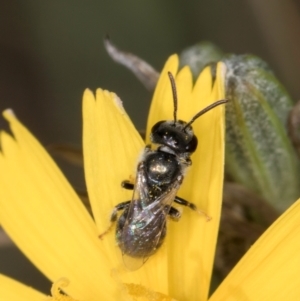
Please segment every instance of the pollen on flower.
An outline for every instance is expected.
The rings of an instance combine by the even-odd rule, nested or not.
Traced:
[[[175,299],[171,298],[171,297],[158,292],[150,291],[152,290],[148,289],[141,285],[135,284],[131,284],[133,283],[127,284],[125,283],[124,285],[127,291],[127,292],[134,301],[175,301]]]
[[[47,298],[47,300],[58,301],[78,301],[71,297],[62,293],[62,288],[67,287],[69,284],[69,280],[66,278],[60,278],[59,280],[52,284],[51,293],[52,296]]]

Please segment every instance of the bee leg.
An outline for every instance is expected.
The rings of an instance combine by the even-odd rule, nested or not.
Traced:
[[[170,207],[170,209],[168,213],[168,214],[172,220],[177,222],[181,218],[181,214],[179,210],[173,207]]]
[[[195,211],[199,213],[200,214],[204,215],[206,217],[207,221],[210,221],[211,219],[212,218],[205,213],[205,212],[199,209],[198,209],[196,205],[185,200],[177,196],[176,196],[174,200],[174,202],[175,202],[181,205],[186,206]]]
[[[124,180],[123,182],[122,180],[121,186],[125,189],[129,190],[133,190],[134,188],[134,184],[129,181],[131,180]]]
[[[113,225],[117,220],[117,215],[118,211],[125,209],[129,205],[131,201],[127,201],[120,203],[114,207],[113,211],[110,218],[110,226],[102,233],[98,236],[101,239],[103,239],[104,234],[105,235],[112,229]]]

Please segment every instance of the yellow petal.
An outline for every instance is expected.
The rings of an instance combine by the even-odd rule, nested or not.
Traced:
[[[85,90],[83,98],[83,118],[84,122],[83,135],[83,142],[85,174],[89,197],[93,212],[94,217],[100,234],[106,230],[110,224],[109,219],[113,209],[117,204],[131,199],[132,195],[131,191],[126,190],[121,187],[121,181],[134,178],[137,160],[145,145],[140,136],[134,127],[124,110],[120,99],[115,94],[104,90],[98,89],[95,97],[90,90]],[[114,235],[105,235],[102,242],[108,254],[111,254],[111,262],[116,261],[116,257],[115,252],[112,252],[112,246],[115,245],[114,239]]]
[[[287,300],[299,300],[300,292],[300,282],[299,278],[300,262],[300,230],[299,226],[300,214],[300,199],[295,204],[280,217],[262,236],[251,248],[216,291],[210,299],[210,301],[217,301],[221,300],[232,301],[236,300],[241,301],[245,300],[249,301],[266,300],[278,301]]]
[[[144,148],[144,143],[125,112],[117,96],[112,93],[98,89],[95,97],[91,91],[86,90],[84,94],[83,108],[84,128],[84,152],[85,174],[89,196],[93,210],[94,217],[98,228],[99,234],[105,231],[109,225],[109,218],[113,208],[118,204],[132,199],[132,191],[127,191],[121,187],[121,182],[127,179],[134,178],[138,159]],[[122,261],[121,252],[115,241],[115,228],[105,235],[101,241],[101,243],[106,250],[110,265],[114,272],[115,277],[122,283],[138,283],[154,291],[158,291],[164,293],[168,293],[167,274],[166,249],[159,250],[158,254],[149,259],[145,265],[137,271],[131,272],[125,269]]]
[[[173,117],[173,103],[172,92],[169,78],[167,74],[170,71],[174,77],[177,72],[179,62],[178,61],[178,55],[172,55],[168,60],[165,65],[162,71],[154,93],[153,99],[152,100],[149,114],[147,123],[146,140],[148,145],[149,141],[149,138],[152,126],[159,121],[164,120],[171,120]]]
[[[209,288],[213,262],[219,223],[222,197],[224,157],[224,107],[218,107],[200,117],[193,125],[194,130],[199,142],[198,147],[192,158],[193,164],[187,175],[178,195],[191,202],[196,204],[198,208],[213,218],[209,223],[203,216],[199,216],[190,210],[185,208],[182,219],[178,224],[170,224],[170,234],[169,241],[171,241],[169,254],[176,260],[180,254],[183,259],[181,265],[176,269],[176,275],[185,275],[181,281],[182,286],[175,285],[179,281],[174,277],[175,269],[170,271],[172,287],[175,291],[171,295],[180,300],[186,299],[193,300],[206,300]],[[202,74],[196,84],[195,88],[202,87],[198,94],[193,92],[189,97],[186,97],[191,103],[183,105],[190,109],[185,111],[185,120],[189,120],[192,116],[203,108],[215,101],[225,97],[221,90],[217,88],[222,79],[222,68],[220,65],[218,69],[217,81],[212,89],[207,83],[211,77],[210,70],[206,69]],[[182,251],[182,246],[184,246],[184,254]]]
[[[34,289],[23,284],[10,278],[0,274],[0,300],[3,301],[37,301],[46,300],[47,297],[43,294],[35,290]]]
[[[124,284],[125,288],[130,296],[131,296],[133,300],[140,301],[175,301],[177,300],[173,299],[169,296],[162,294],[159,292],[150,291],[149,289],[137,284]]]
[[[111,271],[101,243],[97,236],[98,232],[93,222],[75,193],[50,157],[35,139],[10,111],[5,111],[4,116],[9,122],[14,138],[4,132],[1,133],[0,174],[0,220],[4,229],[22,251],[46,276],[54,282],[63,276],[70,280],[70,285],[66,290],[73,298],[81,300],[98,300],[102,298],[109,300],[117,292],[116,285],[110,278]]]
[[[169,222],[167,241],[169,269],[169,295],[179,300],[207,300],[219,222],[222,196],[224,157],[224,109],[222,105],[200,117],[193,125],[194,131],[199,141],[197,150],[192,157],[193,164],[186,177],[178,195],[195,204],[213,218],[207,223],[205,218],[188,209],[184,209],[181,220],[177,223]],[[175,77],[178,97],[178,119],[188,121],[199,111],[213,102],[224,98],[224,64],[218,64],[216,80],[213,85],[210,68],[203,71],[196,83],[192,89],[192,76],[189,68],[185,67]],[[154,123],[160,120],[173,120],[173,101],[170,82],[167,75],[167,71],[171,71],[175,76],[178,64],[177,57],[173,55],[166,64],[163,71],[152,102],[147,131],[149,133]]]

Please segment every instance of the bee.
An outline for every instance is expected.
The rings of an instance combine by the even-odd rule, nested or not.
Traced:
[[[162,244],[167,233],[166,219],[169,217],[177,222],[181,218],[181,212],[171,205],[173,202],[186,206],[193,210],[198,211],[196,205],[185,200],[176,195],[183,181],[186,170],[192,163],[190,156],[196,151],[198,140],[194,133],[191,125],[198,118],[205,113],[219,105],[226,103],[228,100],[220,100],[213,103],[199,112],[188,122],[177,120],[177,94],[175,81],[171,73],[168,72],[172,89],[174,109],[174,119],[161,121],[157,122],[152,128],[150,138],[152,145],[147,145],[137,166],[136,177],[134,184],[129,181],[122,181],[122,188],[133,190],[133,195],[131,200],[120,203],[114,207],[110,220],[112,226],[116,221],[116,241],[122,253],[125,266],[132,270],[138,269],[147,261],[149,257],[155,253]],[[123,210],[122,213],[118,219],[118,211]],[[101,238],[109,231],[106,231],[99,236]]]

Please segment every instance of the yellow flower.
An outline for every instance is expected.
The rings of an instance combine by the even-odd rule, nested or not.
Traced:
[[[201,117],[192,125],[200,143],[196,152],[192,157],[193,164],[186,177],[178,195],[194,203],[213,219],[209,222],[202,216],[189,209],[184,209],[181,220],[177,223],[170,221],[168,225],[168,233],[165,243],[139,270],[132,272],[124,268],[120,250],[116,245],[113,230],[101,240],[97,236],[108,228],[111,209],[117,204],[131,199],[131,192],[121,188],[121,181],[135,176],[135,166],[144,144],[122,107],[121,102],[115,94],[98,89],[95,96],[88,89],[83,96],[83,140],[86,182],[93,212],[94,221],[89,215],[76,194],[50,157],[36,140],[8,109],[3,116],[9,121],[14,138],[5,132],[1,132],[0,177],[0,223],[19,248],[54,284],[52,290],[53,300],[73,300],[88,301],[132,299],[137,300],[207,300],[220,215],[223,175],[224,153],[224,131],[223,106],[218,107]],[[300,204],[296,203],[256,244],[217,290],[210,300],[283,300],[296,300],[299,295],[299,268],[300,230],[297,230],[300,216]],[[223,78],[224,68],[222,64],[218,64],[216,78],[213,82],[210,69],[205,69],[193,87],[191,74],[187,66],[177,73],[178,57],[172,55],[163,70],[153,98],[148,124],[147,132],[157,120],[172,119],[173,105],[170,85],[166,72],[175,73],[179,100],[178,117],[187,121],[202,108],[215,101],[224,98]],[[0,279],[0,300],[45,300],[46,296],[24,285],[2,275]],[[59,294],[59,288],[63,289],[70,297]]]

